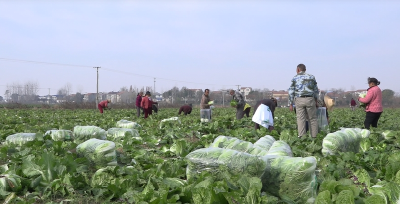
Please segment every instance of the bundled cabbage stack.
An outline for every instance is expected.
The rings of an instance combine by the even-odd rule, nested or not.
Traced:
[[[160,128],[164,127],[166,124],[171,124],[173,125],[177,123],[181,124],[181,122],[178,117],[172,117],[170,118],[161,120],[160,124]]]
[[[333,133],[329,133],[323,140],[322,145],[322,153],[324,156],[337,154],[339,152],[355,152],[355,153],[359,152],[360,148],[360,144],[363,138],[365,138],[369,137],[370,132],[368,130],[356,128],[345,128]]]
[[[72,140],[74,139],[73,134],[73,132],[69,130],[50,130],[45,133],[45,136],[49,136],[55,141],[63,141]]]
[[[254,155],[261,156],[267,155],[268,151],[268,149],[264,149],[254,145],[252,143],[245,141],[243,141],[233,137],[223,136],[218,136],[214,141],[209,147],[214,147],[226,149],[230,149]]]
[[[188,162],[187,171],[187,179],[195,178],[197,174],[204,171],[208,171],[212,173],[218,173],[220,166],[226,167],[228,172],[234,175],[241,175],[246,174],[252,176],[261,177],[264,173],[265,167],[266,169],[266,164],[261,157],[256,156],[242,152],[237,151],[228,149],[214,148],[203,148],[190,153],[186,157]]]
[[[281,156],[269,158],[264,156],[267,166],[261,179],[263,186],[263,191],[265,191],[279,197],[287,203],[314,203],[317,192],[317,186],[318,186],[315,173],[317,161],[315,157],[307,157],[303,158],[299,157],[293,157]]]
[[[106,138],[107,134],[105,130],[99,127],[95,126],[75,126],[73,132],[75,138],[75,142],[78,143],[79,143],[83,142],[92,138],[95,138],[103,140],[107,139]]]
[[[255,144],[232,137],[225,136],[221,136],[217,137],[214,141],[209,147],[216,147],[226,149],[230,149],[255,155],[260,156],[270,155],[289,156],[293,156],[290,146],[286,142],[282,141],[277,141],[271,136],[267,135],[259,139]]]
[[[42,136],[41,134],[33,133],[17,133],[6,137],[6,139],[5,143],[8,144],[15,144],[21,146],[30,141],[33,141],[37,139],[42,138]]]
[[[116,127],[122,128],[137,129],[142,127],[138,124],[138,123],[122,119],[123,120],[121,120],[116,123]]]
[[[96,164],[96,166],[100,167],[109,166],[113,166],[117,165],[117,160],[115,148],[115,143],[110,141],[95,139],[94,138],[86,141],[78,145],[76,148],[78,154],[83,156],[89,160],[90,161]]]
[[[107,132],[107,138],[112,139],[110,140],[117,139],[122,139],[126,136],[128,136],[134,138],[141,139],[139,134],[137,130],[136,129],[122,128],[109,128]]]
[[[208,171],[213,175],[218,177],[221,168],[225,169],[233,175],[241,175],[245,174],[260,178],[263,185],[263,190],[274,195],[279,197],[287,203],[313,203],[316,196],[316,189],[317,185],[315,171],[317,162],[315,157],[308,157],[304,158],[272,155],[258,156],[249,154],[230,149],[212,148],[205,148],[194,151],[185,157],[188,161],[187,174],[188,179],[196,178],[196,175],[204,171]]]

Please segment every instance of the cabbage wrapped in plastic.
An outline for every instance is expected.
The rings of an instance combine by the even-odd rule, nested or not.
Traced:
[[[315,173],[317,161],[315,157],[307,157],[303,158],[299,157],[295,157],[279,156],[275,158],[271,158],[271,154],[263,158],[267,162],[267,167],[263,176],[261,179],[263,186],[263,191],[265,191],[279,197],[287,203],[314,203],[317,193],[317,182]]]
[[[115,143],[110,141],[95,139],[94,138],[86,141],[78,145],[76,148],[78,154],[83,156],[100,167],[109,166],[113,166],[117,165],[117,160],[115,148]]]
[[[43,135],[45,136],[49,136],[55,141],[65,141],[72,140],[74,139],[73,132],[69,130],[49,130]]]
[[[341,130],[333,133],[329,133],[323,140],[322,145],[322,153],[324,156],[337,154],[339,152],[355,152],[355,153],[359,152],[360,148],[360,144],[363,138],[360,131],[355,130],[357,129],[351,128],[345,128]]]
[[[285,142],[281,140],[277,140],[279,141],[275,141],[270,148],[267,154],[268,155],[284,156],[288,156],[292,157],[293,155],[293,154],[289,145]]]
[[[262,156],[267,155],[268,151],[262,149],[262,148],[255,146],[250,142],[244,141],[233,137],[223,136],[218,136],[214,141],[209,147],[213,147],[226,149],[230,149],[242,152],[248,153],[253,155]]]
[[[138,123],[122,119],[123,120],[121,120],[116,123],[116,127],[123,128],[137,129],[141,128],[141,124],[140,126]]]
[[[160,123],[160,128],[164,127],[167,123],[173,124],[177,123],[181,124],[181,120],[180,122],[179,117],[172,117],[170,118],[161,120]]]
[[[255,176],[260,178],[264,173],[265,167],[266,169],[266,164],[261,157],[238,151],[229,149],[215,148],[202,148],[204,149],[199,149],[190,153],[185,157],[188,162],[187,171],[187,178],[189,179],[196,178],[196,175],[204,171],[206,171],[217,174],[220,166],[226,167],[229,172],[234,175],[241,175],[246,174],[251,176]]]
[[[93,138],[104,140],[106,139],[107,133],[105,130],[99,127],[95,126],[75,126],[73,132],[74,136],[74,140],[76,143],[80,143],[90,139]]]
[[[6,139],[5,143],[8,144],[15,144],[21,146],[28,142],[33,141],[37,139],[42,139],[43,136],[41,134],[35,133],[15,133],[17,134],[10,135],[6,137]]]
[[[136,138],[139,140],[141,140],[141,138],[137,130],[136,129],[124,128],[111,128],[107,130],[107,138],[111,139],[109,140],[118,139],[122,139],[126,136],[127,136],[131,137]]]
[[[254,143],[254,146],[262,148],[263,150],[267,150],[268,151],[276,140],[271,136],[269,135],[267,135],[263,137],[258,140]]]

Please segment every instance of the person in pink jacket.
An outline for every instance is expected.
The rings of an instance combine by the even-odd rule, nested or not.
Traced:
[[[363,98],[358,98],[358,101],[366,104],[366,117],[364,123],[365,128],[369,130],[370,126],[374,127],[377,127],[378,121],[383,111],[382,102],[382,92],[380,88],[377,86],[381,83],[375,78],[368,78],[368,83],[370,88],[367,89],[367,95]]]

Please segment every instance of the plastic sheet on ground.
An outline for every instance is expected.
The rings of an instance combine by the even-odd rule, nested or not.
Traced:
[[[333,133],[329,133],[323,140],[322,145],[322,153],[324,156],[337,154],[339,152],[355,152],[355,153],[359,152],[360,148],[360,144],[363,138],[365,138],[369,136],[369,131],[365,131],[361,129],[357,128],[342,128],[342,129]]]
[[[122,128],[126,128],[135,129],[141,128],[141,124],[140,126],[138,123],[122,119],[123,120],[121,120],[116,123],[116,127]]]
[[[93,138],[104,140],[106,139],[107,133],[105,130],[99,127],[95,126],[75,126],[73,132],[74,136],[74,140],[76,143],[80,143],[90,139]]]
[[[234,175],[240,175],[247,174],[251,176],[261,177],[263,174],[266,167],[266,164],[261,157],[252,155],[247,153],[241,152],[235,150],[218,148],[203,148],[190,153],[186,157],[188,162],[187,171],[187,178],[190,179],[195,178],[197,174],[204,171],[208,171],[212,173],[218,173],[220,166],[226,167],[228,172]]]
[[[270,148],[267,154],[268,155],[284,156],[288,156],[292,157],[293,155],[293,154],[290,147],[285,141],[279,140],[277,141],[275,141]]]
[[[33,133],[15,133],[17,134],[10,135],[6,137],[6,139],[5,143],[8,144],[15,144],[21,146],[30,141],[33,141],[37,139],[42,138],[42,136],[41,134]]]
[[[261,147],[255,146],[250,142],[245,141],[237,139],[237,138],[226,136],[218,136],[214,141],[209,147],[213,147],[226,149],[230,149],[242,152],[248,153],[253,155],[262,156],[267,155],[268,151],[268,149],[266,150]]]
[[[69,130],[49,130],[43,135],[45,136],[49,136],[55,141],[65,141],[72,140],[74,139],[73,132]]]
[[[90,139],[78,145],[76,148],[78,154],[83,156],[89,160],[90,161],[96,164],[96,166],[101,167],[109,166],[113,166],[117,165],[117,160],[115,148],[115,143],[110,141],[95,139]]]

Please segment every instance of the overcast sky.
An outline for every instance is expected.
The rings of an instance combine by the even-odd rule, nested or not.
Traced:
[[[297,64],[304,63],[307,67],[307,71],[315,76],[320,89],[341,88],[347,90],[367,88],[367,77],[377,77],[381,82],[380,89],[391,89],[399,93],[398,79],[400,60],[400,1],[244,1],[70,1],[12,1],[0,0],[0,95],[4,94],[6,89],[5,85],[15,83],[23,84],[28,81],[37,82],[41,88],[39,95],[48,94],[48,88],[54,94],[67,83],[71,83],[73,92],[96,92],[96,70],[91,67],[100,66],[99,91],[118,91],[122,86],[130,87],[152,86],[156,77],[156,92],[168,91],[172,86],[215,90],[234,88],[238,85],[264,89],[287,90],[294,75]],[[8,60],[11,59],[77,65],[83,66],[64,66]]]

